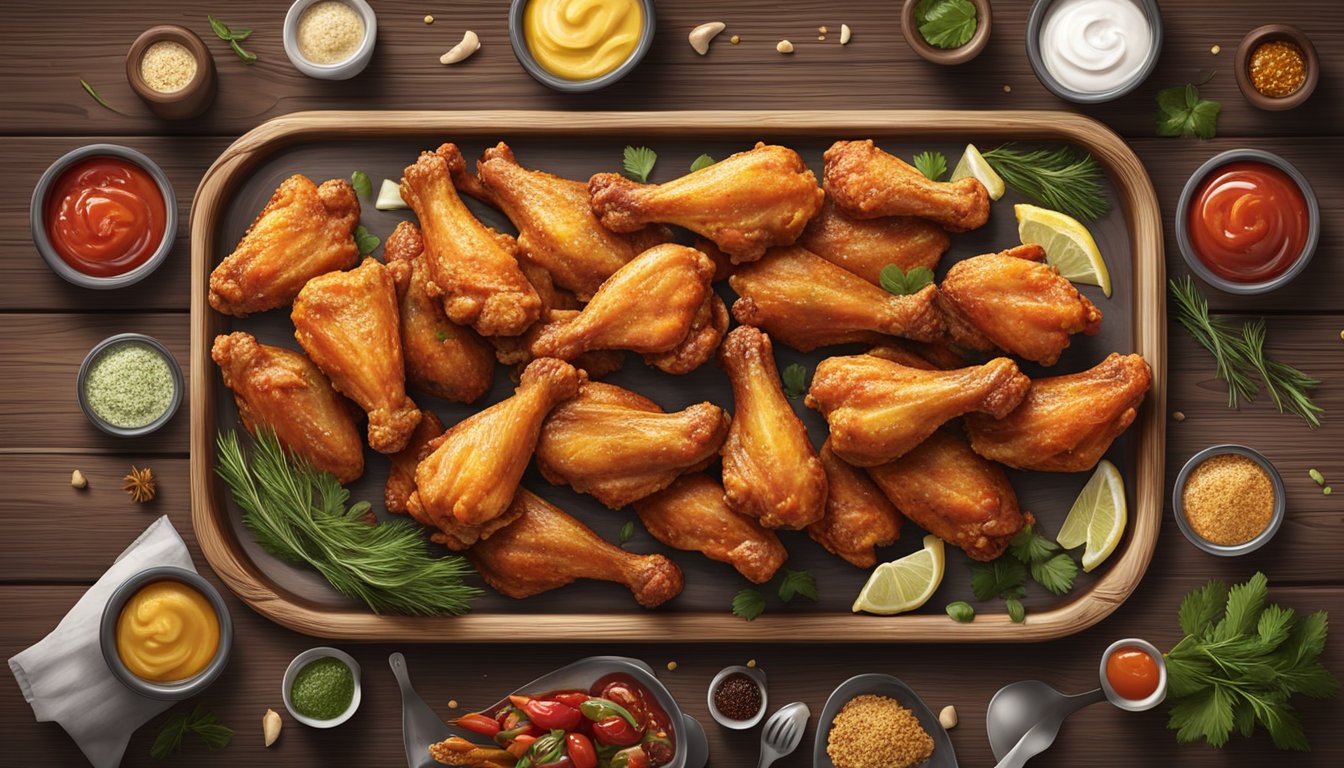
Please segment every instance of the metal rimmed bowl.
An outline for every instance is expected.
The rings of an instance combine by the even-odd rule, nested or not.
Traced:
[[[724,727],[735,730],[744,730],[749,729],[760,723],[768,708],[766,676],[761,668],[736,665],[726,667],[716,674],[708,687],[707,698],[708,709],[715,722]],[[714,701],[714,693],[722,681],[731,675],[741,673],[754,682],[760,693],[761,701],[757,712],[750,718],[743,720],[736,720],[728,717],[721,712]]]
[[[1315,89],[1320,77],[1320,64],[1316,49],[1305,33],[1296,27],[1284,24],[1271,24],[1252,29],[1241,42],[1236,52],[1236,78],[1240,92],[1252,106],[1269,111],[1280,111],[1294,108],[1307,100]],[[1294,43],[1302,50],[1305,61],[1305,79],[1299,88],[1286,96],[1280,97],[1267,96],[1256,89],[1250,75],[1251,55],[1260,44],[1273,41],[1282,41]]]
[[[364,35],[359,45],[351,56],[339,62],[328,64],[315,63],[303,56],[298,43],[298,26],[303,13],[310,7],[324,0],[296,0],[288,10],[283,25],[283,45],[287,56],[296,69],[303,74],[316,79],[335,80],[347,80],[361,73],[367,66],[373,54],[377,33],[377,17],[371,6],[364,0],[338,0],[356,11],[364,23]]]
[[[595,91],[608,86],[622,79],[637,67],[651,47],[656,27],[656,10],[654,0],[640,0],[643,16],[642,28],[635,48],[623,63],[611,71],[598,77],[582,80],[572,80],[555,75],[543,67],[533,55],[527,41],[524,26],[524,11],[531,0],[511,0],[509,15],[509,35],[514,54],[527,73],[537,81],[557,91],[576,93]]]
[[[233,629],[229,612],[219,592],[207,581],[194,571],[174,566],[157,566],[140,571],[121,583],[112,593],[102,613],[99,630],[100,648],[105,661],[115,677],[133,692],[153,699],[179,701],[195,697],[211,685],[223,671],[229,659],[233,638]],[[129,670],[122,661],[117,650],[117,624],[126,602],[143,587],[151,583],[169,580],[179,582],[201,593],[211,603],[219,622],[220,637],[215,655],[205,668],[194,676],[185,680],[169,683],[160,683],[142,679]]]
[[[178,223],[178,211],[176,197],[168,177],[160,167],[142,153],[124,146],[100,143],[80,147],[65,154],[51,164],[38,180],[30,202],[30,225],[33,242],[39,253],[50,268],[63,279],[77,286],[93,289],[114,289],[129,286],[142,280],[156,270],[166,259],[174,244]],[[165,206],[165,222],[164,233],[158,246],[146,261],[133,269],[117,275],[102,277],[89,275],[79,271],[66,262],[57,252],[46,231],[46,208],[52,188],[63,173],[76,163],[95,157],[111,157],[121,159],[139,167],[153,178],[163,198]]]
[[[916,7],[922,0],[905,0],[901,15],[901,25],[902,33],[908,44],[921,58],[939,65],[956,65],[968,62],[975,58],[984,50],[989,40],[992,27],[992,10],[989,0],[970,0],[976,9],[976,29],[970,40],[956,48],[946,49],[935,46],[926,41],[919,31],[915,18]]]
[[[1175,229],[1179,249],[1186,264],[1200,279],[1224,292],[1242,295],[1254,295],[1270,292],[1292,281],[1306,269],[1312,258],[1319,240],[1320,226],[1320,208],[1316,194],[1305,177],[1295,166],[1276,154],[1256,149],[1241,148],[1225,151],[1206,161],[1189,177],[1182,190],[1176,210]],[[1256,283],[1240,283],[1221,277],[1208,268],[1198,256],[1190,236],[1188,218],[1195,193],[1208,177],[1218,169],[1231,163],[1241,161],[1260,162],[1282,171],[1297,185],[1307,205],[1308,231],[1302,252],[1288,270],[1274,278]]]
[[[1137,638],[1127,638],[1112,643],[1102,655],[1099,668],[1100,685],[1109,702],[1120,709],[1133,712],[1141,712],[1154,708],[1166,699],[1168,684],[1168,673],[1164,658],[1160,650],[1147,641]],[[1136,648],[1146,653],[1155,661],[1159,674],[1158,684],[1153,693],[1141,700],[1133,700],[1124,697],[1114,690],[1107,675],[1107,663],[1113,654],[1126,648]]]
[[[324,646],[309,649],[297,655],[291,662],[287,668],[282,681],[282,695],[284,704],[289,714],[302,724],[315,728],[324,729],[336,727],[349,720],[359,708],[362,699],[361,668],[357,661],[347,653],[338,649]],[[352,674],[354,688],[350,704],[339,716],[329,719],[316,719],[298,712],[292,700],[291,689],[299,672],[309,664],[324,658],[334,658],[347,666]]]
[[[1238,556],[1257,550],[1273,538],[1281,526],[1286,513],[1286,499],[1284,483],[1277,469],[1264,455],[1249,447],[1235,444],[1223,444],[1209,447],[1193,455],[1180,470],[1174,485],[1172,501],[1174,514],[1178,527],[1188,540],[1203,551],[1220,556]],[[1265,529],[1253,539],[1238,545],[1221,545],[1209,541],[1194,531],[1186,518],[1183,501],[1184,487],[1192,471],[1205,461],[1216,456],[1229,454],[1240,455],[1255,461],[1269,476],[1275,495],[1274,505],[1270,520]]]
[[[183,377],[179,364],[167,347],[153,337],[137,333],[121,333],[103,339],[88,352],[82,362],[77,375],[77,397],[81,408],[90,422],[106,433],[120,437],[141,437],[155,432],[171,420],[182,402],[184,389]],[[162,356],[168,366],[173,382],[173,392],[169,405],[161,415],[149,423],[139,427],[122,427],[106,421],[94,411],[88,401],[86,383],[90,369],[100,356],[113,347],[122,344],[138,344],[149,347]]]
[[[1035,0],[1028,16],[1026,39],[1028,58],[1034,74],[1045,88],[1060,98],[1076,103],[1093,104],[1115,100],[1133,91],[1147,79],[1154,69],[1160,56],[1164,34],[1162,17],[1156,0],[1132,0],[1148,19],[1150,30],[1150,49],[1144,64],[1131,79],[1109,90],[1096,92],[1077,91],[1062,84],[1050,73],[1044,61],[1040,39],[1049,10],[1059,0]]]

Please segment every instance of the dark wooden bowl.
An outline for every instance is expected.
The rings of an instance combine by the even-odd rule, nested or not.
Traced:
[[[160,25],[148,29],[137,38],[128,51],[126,58],[126,74],[132,88],[157,116],[171,120],[188,119],[199,115],[207,109],[214,100],[216,89],[216,72],[212,56],[202,39],[187,28],[175,25]],[[182,90],[166,93],[154,90],[144,80],[140,71],[140,63],[145,51],[150,45],[163,40],[175,41],[187,48],[196,60],[197,70],[195,77]]]
[[[1253,29],[1242,40],[1236,53],[1236,80],[1241,93],[1252,106],[1269,111],[1279,111],[1291,109],[1303,103],[1313,92],[1319,79],[1320,65],[1316,49],[1306,34],[1294,26],[1283,24],[1270,24]],[[1306,60],[1305,80],[1297,90],[1287,96],[1273,97],[1260,93],[1253,84],[1250,73],[1251,54],[1260,44],[1278,40],[1294,43],[1302,50]]]
[[[928,61],[942,65],[959,65],[974,59],[986,46],[990,37],[992,22],[992,13],[989,0],[970,0],[976,9],[977,19],[977,28],[971,39],[964,45],[951,49],[939,48],[928,43],[920,33],[915,20],[915,8],[920,0],[905,0],[902,10],[901,22],[902,32],[908,44],[918,55]]]

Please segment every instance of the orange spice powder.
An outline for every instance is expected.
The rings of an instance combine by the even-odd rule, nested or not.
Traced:
[[[1271,520],[1275,504],[1275,489],[1267,472],[1254,460],[1238,454],[1224,454],[1209,458],[1197,466],[1188,476],[1182,495],[1185,518],[1196,533],[1213,544],[1231,546],[1247,543],[1266,529]]]
[[[1289,41],[1270,41],[1258,45],[1252,53],[1249,64],[1252,83],[1255,89],[1266,96],[1277,98],[1289,96],[1300,88],[1305,81],[1306,58],[1300,47]]]

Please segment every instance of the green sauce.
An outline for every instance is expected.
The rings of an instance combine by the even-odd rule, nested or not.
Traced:
[[[326,657],[314,661],[304,666],[297,674],[291,687],[291,700],[297,712],[313,719],[322,720],[334,719],[344,713],[353,699],[354,681],[352,672],[346,664],[336,658]]]

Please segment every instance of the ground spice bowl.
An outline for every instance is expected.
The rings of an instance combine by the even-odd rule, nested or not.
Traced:
[[[161,118],[171,120],[189,119],[200,115],[210,106],[216,96],[216,72],[212,56],[202,39],[189,29],[176,25],[158,25],[143,32],[131,46],[126,57],[126,74],[132,88],[154,113]],[[159,41],[171,41],[183,45],[196,61],[197,69],[194,77],[186,86],[174,92],[161,92],[150,87],[142,76],[140,64],[146,49]]]
[[[1284,24],[1271,24],[1252,29],[1241,42],[1236,52],[1236,81],[1243,96],[1251,105],[1263,110],[1278,111],[1292,109],[1308,99],[1317,85],[1320,75],[1320,64],[1318,54],[1310,39],[1298,28]],[[1305,79],[1296,91],[1282,97],[1267,96],[1256,89],[1250,75],[1250,65],[1251,55],[1260,44],[1274,41],[1292,42],[1302,50],[1305,61]]]
[[[282,694],[284,705],[291,716],[300,723],[315,728],[322,729],[333,728],[344,723],[354,715],[361,703],[361,669],[357,661],[347,653],[336,648],[323,646],[309,649],[297,655],[288,666],[282,680]],[[315,719],[298,712],[291,698],[291,689],[295,679],[300,671],[309,664],[324,658],[334,658],[346,665],[352,673],[354,687],[351,702],[344,712],[335,718],[324,720]]]
[[[184,385],[182,372],[175,358],[165,345],[152,337],[137,333],[121,333],[103,339],[88,352],[82,362],[77,375],[77,395],[80,406],[89,421],[105,433],[120,437],[139,437],[151,434],[165,425],[173,418],[183,399]],[[173,380],[173,392],[169,405],[162,415],[144,426],[129,428],[117,426],[106,421],[94,411],[88,400],[85,385],[90,368],[100,355],[112,347],[122,343],[137,343],[151,348],[161,355],[167,364]]]
[[[1198,548],[1213,555],[1224,556],[1236,556],[1246,554],[1261,548],[1277,533],[1286,515],[1286,491],[1281,475],[1273,464],[1261,453],[1249,447],[1235,444],[1214,445],[1200,451],[1190,458],[1179,472],[1174,485],[1172,502],[1176,523],[1185,537]],[[1269,522],[1264,530],[1249,541],[1236,545],[1221,545],[1209,541],[1196,533],[1186,518],[1183,499],[1185,485],[1191,473],[1203,462],[1216,456],[1229,454],[1240,455],[1255,461],[1269,476],[1275,495],[1274,507]]]
[[[919,31],[915,18],[916,7],[921,0],[905,0],[901,14],[901,27],[903,35],[911,49],[923,59],[939,65],[959,65],[970,61],[978,56],[987,45],[992,30],[992,10],[990,0],[970,0],[976,11],[976,29],[971,38],[964,44],[956,48],[945,49],[933,45],[927,42]]]
[[[716,674],[709,686],[707,694],[708,709],[715,722],[724,727],[735,730],[747,730],[760,723],[768,709],[766,676],[763,670],[758,667],[748,667],[739,665],[726,667]],[[738,673],[745,675],[755,683],[761,694],[761,702],[758,710],[754,716],[746,720],[734,720],[721,713],[714,700],[714,694],[720,683],[729,676]]]
[[[296,0],[289,9],[283,23],[282,41],[285,52],[290,61],[299,72],[315,79],[334,80],[345,80],[355,77],[365,69],[372,57],[375,46],[377,33],[377,19],[375,11],[365,0],[339,0],[360,15],[364,25],[364,35],[357,49],[348,59],[331,64],[321,64],[310,61],[301,53],[298,41],[298,30],[300,19],[306,10],[322,0]]]

